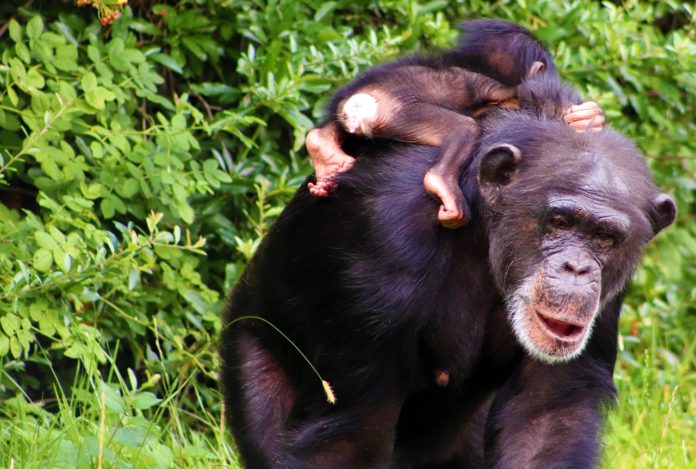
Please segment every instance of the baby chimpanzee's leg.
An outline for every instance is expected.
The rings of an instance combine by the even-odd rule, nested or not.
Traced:
[[[424,103],[418,103],[418,112],[404,112],[396,114],[391,118],[390,127],[399,129],[400,139],[440,148],[440,156],[438,161],[424,176],[424,186],[427,193],[439,200],[441,204],[438,214],[438,219],[442,225],[448,228],[457,228],[467,223],[471,217],[471,211],[459,185],[459,178],[465,165],[470,157],[479,132],[479,126],[472,118],[444,108]]]
[[[402,101],[383,91],[373,88],[352,95],[338,106],[338,119],[345,130],[356,135],[369,136],[376,135],[380,137],[441,148],[440,159],[427,173],[424,179],[424,186],[427,192],[441,202],[438,219],[442,225],[448,228],[457,228],[467,223],[472,215],[459,185],[459,177],[464,166],[470,155],[479,132],[478,126],[472,118],[442,107],[424,102],[411,103],[405,111],[401,113]]]
[[[442,203],[438,213],[438,219],[446,228],[458,228],[470,220],[470,210],[459,186],[459,175],[469,157],[479,131],[478,126],[472,118],[438,106],[422,102],[410,104],[408,112],[399,112],[400,102],[387,94],[374,90],[354,94],[339,106],[338,119],[346,131],[364,136],[377,135],[381,137],[442,148],[439,162],[430,169],[423,180],[427,192]],[[308,135],[306,141],[307,149],[315,168],[317,183],[309,183],[310,194],[321,197],[330,194],[336,186],[333,180],[336,174],[351,167],[355,161],[340,148],[342,129],[333,121],[321,128],[313,129]]]

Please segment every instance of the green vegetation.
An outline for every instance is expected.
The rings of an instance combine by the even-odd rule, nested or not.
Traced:
[[[455,41],[457,18],[502,17],[528,26],[554,50],[562,75],[603,106],[611,125],[633,138],[644,151],[658,183],[674,195],[680,209],[678,222],[650,245],[628,295],[622,322],[616,381],[622,397],[609,415],[605,443],[606,468],[696,467],[696,326],[695,115],[696,51],[693,4],[671,0],[582,1],[572,0],[427,1],[207,0],[133,1],[122,9],[119,19],[104,27],[96,9],[69,2],[4,1],[0,6],[0,424],[0,467],[236,467],[234,448],[221,423],[216,350],[221,303],[271,223],[311,168],[302,147],[305,132],[320,120],[329,92],[370,65],[408,51],[445,47]],[[102,16],[120,9],[118,0],[102,0]]]

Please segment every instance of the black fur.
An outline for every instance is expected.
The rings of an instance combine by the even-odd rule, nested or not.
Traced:
[[[327,403],[319,380],[299,354],[282,336],[261,320],[244,320],[225,327],[221,338],[222,380],[228,422],[247,468],[334,468],[491,467],[499,468],[590,467],[597,465],[602,406],[614,397],[613,372],[621,294],[636,265],[642,245],[674,218],[674,204],[657,193],[641,156],[627,140],[611,131],[577,134],[558,120],[558,112],[576,95],[551,77],[528,83],[521,110],[499,112],[484,121],[475,156],[462,175],[461,186],[474,211],[472,223],[456,231],[441,228],[436,218],[438,203],[427,196],[422,187],[423,176],[438,158],[438,149],[379,141],[353,141],[350,151],[359,157],[353,169],[340,176],[337,192],[327,200],[310,197],[304,184],[265,238],[231,296],[224,315],[225,325],[242,316],[259,316],[274,324],[300,348],[336,392],[337,404]],[[541,243],[547,198],[553,194],[576,196],[626,215],[632,227],[623,244],[602,262],[602,309],[586,350],[570,363],[550,365],[528,356],[517,342],[509,322],[506,300],[512,287],[525,280],[526,268],[545,256]],[[498,193],[495,205],[482,198],[477,177],[488,149],[502,143],[513,145],[522,153],[518,176]],[[435,368],[452,371],[451,384],[442,390],[432,381]],[[539,224],[523,230],[530,221]]]
[[[545,73],[558,79],[558,74],[548,49],[525,28],[500,20],[472,20],[464,22],[460,25],[462,32],[459,41],[459,46],[456,51],[457,55],[463,58],[463,67],[489,76],[507,85],[517,85],[524,80],[530,68],[534,62],[543,62],[545,69]],[[490,60],[497,54],[508,55],[510,50],[516,52],[511,57],[513,64],[509,69],[501,69],[500,64]]]

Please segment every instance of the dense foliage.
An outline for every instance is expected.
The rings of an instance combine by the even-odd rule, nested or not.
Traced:
[[[303,147],[303,136],[321,117],[330,92],[370,65],[404,52],[446,47],[454,42],[458,18],[502,17],[530,27],[553,50],[563,76],[602,105],[612,126],[632,137],[645,152],[658,183],[674,195],[680,210],[678,222],[649,247],[630,291],[623,317],[617,380],[623,398],[609,417],[606,451],[612,467],[692,467],[696,462],[696,264],[695,179],[696,53],[693,6],[689,2],[646,0],[619,2],[531,0],[413,1],[220,0],[120,1],[41,2],[6,0],[0,7],[0,407],[4,419],[0,436],[0,466],[15,460],[26,465],[144,467],[235,463],[234,452],[221,426],[216,351],[221,303],[269,226],[310,169]]]

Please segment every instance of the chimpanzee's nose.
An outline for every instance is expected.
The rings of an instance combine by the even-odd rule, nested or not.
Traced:
[[[589,262],[585,262],[581,259],[573,259],[564,261],[562,267],[564,271],[569,274],[579,275],[578,276],[587,274],[590,270],[590,266]]]
[[[588,275],[592,273],[595,262],[589,254],[583,250],[576,248],[571,248],[565,252],[559,266],[559,273],[574,278],[581,278],[585,279]]]

